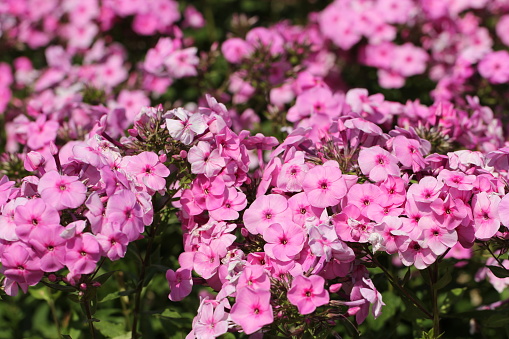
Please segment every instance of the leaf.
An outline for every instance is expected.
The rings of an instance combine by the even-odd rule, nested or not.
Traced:
[[[160,315],[160,316],[170,318],[182,318],[181,314],[175,311],[169,309],[165,309]]]
[[[94,279],[94,281],[96,281],[102,284],[104,284],[116,271],[111,271],[101,275]]]
[[[51,297],[47,290],[45,288],[41,288],[35,289],[32,288],[28,290],[32,297],[39,300],[44,300],[48,302],[51,301]]]
[[[63,285],[57,284],[52,284],[42,281],[41,281],[43,284],[51,288],[59,291],[70,292],[75,292],[77,289],[75,287]]]
[[[502,267],[496,266],[487,266],[496,277],[501,278],[505,278],[509,277],[509,270],[506,269]]]
[[[433,286],[434,289],[437,290],[441,289],[448,285],[452,280],[452,277],[449,269],[447,269],[446,272]]]
[[[127,333],[125,329],[125,325],[120,323],[115,323],[107,321],[102,321],[94,323],[94,327],[98,329],[101,334],[108,338],[124,337],[128,334]]]
[[[105,296],[105,297],[98,301],[98,303],[101,303],[116,299],[121,297],[122,295],[121,296],[120,292],[116,291],[117,292],[110,293]]]
[[[132,337],[132,331],[128,331],[130,332],[126,332],[126,333],[119,336],[114,337],[113,339],[131,339]]]
[[[446,313],[450,310],[451,306],[458,302],[467,288],[463,287],[464,288],[455,288],[448,291],[442,303],[441,302],[442,305],[439,312],[444,314]]]

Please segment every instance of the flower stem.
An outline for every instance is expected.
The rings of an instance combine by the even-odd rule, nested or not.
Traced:
[[[85,311],[86,313],[87,319],[89,326],[90,331],[91,333],[91,337],[92,339],[96,339],[95,329],[94,328],[92,315],[90,307],[90,303],[89,300],[84,300],[83,302]]]
[[[400,284],[398,280],[392,276],[392,275],[378,260],[372,253],[371,255],[371,259],[373,263],[380,267],[387,277],[390,283],[395,287],[409,300],[430,319],[433,319],[433,314],[428,311],[419,301],[406,291],[404,287]]]
[[[139,280],[136,288],[135,303],[133,315],[132,332],[132,338],[134,339],[138,338],[138,334],[137,330],[141,307],[141,296],[143,288],[146,273],[146,269],[149,263],[152,252],[152,248],[155,237],[158,227],[160,223],[159,220],[155,220],[151,227],[149,231],[149,237],[146,251],[141,267]]]

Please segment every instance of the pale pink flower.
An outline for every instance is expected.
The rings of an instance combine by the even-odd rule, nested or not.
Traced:
[[[60,175],[58,172],[53,170],[46,173],[40,179],[38,187],[38,191],[44,201],[58,210],[69,208],[77,208],[85,201],[87,189],[83,183],[75,176]]]
[[[329,293],[324,287],[325,281],[323,277],[315,275],[308,277],[301,275],[294,277],[290,290],[289,289],[287,296],[289,301],[298,308],[300,314],[309,314],[315,311],[317,307],[328,304],[329,302]]]
[[[254,291],[247,287],[245,287],[238,291],[236,301],[231,310],[230,315],[231,319],[236,323],[240,325],[246,334],[251,334],[259,330],[265,325],[271,324],[274,319],[272,307],[270,303],[271,295],[270,291],[266,290],[258,290]]]
[[[400,175],[400,171],[397,158],[379,146],[373,146],[373,147],[361,149],[358,160],[360,168],[363,174],[369,176],[370,179],[376,182],[385,180],[388,175],[398,176]]]

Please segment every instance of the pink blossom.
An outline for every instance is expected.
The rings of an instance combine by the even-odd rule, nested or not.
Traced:
[[[57,224],[51,225],[42,225],[36,228],[31,234],[31,238],[29,242],[32,245],[40,259],[40,268],[45,272],[55,272],[64,267],[65,262],[66,250],[65,244],[66,240],[59,235],[63,232],[63,227]]]
[[[65,263],[72,275],[81,274],[88,274],[93,272],[101,256],[101,250],[98,242],[94,235],[90,233],[83,233],[78,236],[76,236],[68,240],[66,245],[67,249],[65,257]]]
[[[166,278],[168,282],[170,289],[170,293],[168,296],[171,301],[178,301],[182,300],[191,293],[193,282],[192,277],[191,270],[187,269],[179,268],[176,272],[170,269],[166,273]]]
[[[61,175],[56,171],[49,171],[40,178],[38,189],[39,193],[46,203],[52,206],[58,210],[69,208],[77,208],[85,201],[87,189],[77,176],[69,176]]]
[[[332,166],[324,166],[318,165],[309,170],[303,180],[303,189],[312,205],[316,207],[324,208],[338,204],[342,198],[346,195],[347,191],[346,183],[339,168]]]
[[[264,245],[264,249],[268,256],[283,261],[289,261],[296,257],[302,249],[304,245],[305,235],[302,227],[290,221],[287,221],[283,223],[274,223],[264,230],[263,235],[264,240],[268,242]]]
[[[287,199],[283,196],[274,194],[264,195],[257,198],[244,213],[243,219],[246,229],[252,234],[263,234],[265,230],[272,224],[277,223],[285,223],[290,217],[290,211],[287,211],[288,207]]]
[[[434,254],[438,256],[444,253],[448,249],[453,247],[457,243],[458,239],[458,235],[454,229],[449,230],[436,223],[437,222],[430,217],[424,217],[419,220],[418,226],[424,231],[422,233],[424,241],[423,244],[430,248]]]
[[[0,270],[5,276],[6,278],[10,279],[19,284],[23,287],[23,283],[32,286],[38,283],[41,279],[44,273],[41,269],[39,259],[30,247],[20,242],[16,242],[6,247],[1,254],[1,260],[2,266]]]
[[[197,338],[210,339],[218,337],[224,334],[228,331],[228,314],[224,312],[224,304],[219,304],[214,308],[214,304],[209,302],[203,304],[197,317],[197,321],[193,324],[194,332]]]
[[[60,217],[57,210],[45,203],[43,199],[35,198],[36,199],[29,200],[23,205],[17,206],[14,215],[14,221],[16,224],[16,233],[19,238],[24,241],[28,241],[31,237],[31,235],[38,227],[59,224],[60,222]]]
[[[226,164],[225,160],[220,154],[218,149],[211,150],[211,145],[207,142],[203,141],[199,141],[197,145],[193,146],[190,150],[187,158],[191,165],[191,169],[192,173],[199,174],[204,174],[209,178],[215,176]]]
[[[478,69],[481,76],[488,79],[491,83],[496,84],[501,84],[509,81],[509,52],[502,50],[489,53],[479,62]]]
[[[314,312],[317,307],[328,304],[329,302],[329,293],[324,287],[325,280],[322,276],[312,275],[308,277],[301,275],[294,277],[290,290],[289,289],[287,296],[289,301],[298,308],[299,313],[304,315]]]
[[[377,182],[380,181],[384,181],[388,175],[399,176],[400,170],[397,164],[397,158],[379,146],[373,146],[373,147],[361,149],[359,156],[359,166],[363,174],[369,176],[370,179]]]
[[[485,192],[480,192],[474,196],[472,203],[473,207],[472,210],[474,219],[475,237],[482,240],[485,240],[490,238],[498,232],[500,225],[500,221],[498,213],[498,206],[501,200],[499,196],[493,194],[489,194]]]
[[[246,334],[251,334],[259,330],[265,325],[271,324],[274,320],[273,311],[272,307],[270,303],[271,295],[270,291],[266,290],[260,290],[254,291],[247,287],[245,287],[238,291],[236,301],[231,310],[230,315],[231,319],[236,323],[240,325]]]
[[[154,152],[143,152],[131,157],[125,157],[123,161],[127,162],[125,169],[137,178],[137,180],[148,188],[153,191],[163,191],[166,185],[166,181],[164,178],[170,174],[170,170],[163,164],[159,161],[159,157]]]
[[[221,50],[226,60],[231,63],[236,64],[240,63],[244,58],[249,56],[252,52],[252,47],[247,42],[242,39],[238,38],[230,38],[225,41],[222,45]]]

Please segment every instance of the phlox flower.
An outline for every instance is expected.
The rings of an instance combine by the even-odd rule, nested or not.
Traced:
[[[14,221],[16,225],[16,234],[22,241],[28,241],[31,237],[31,233],[39,227],[51,225],[60,223],[60,217],[57,210],[45,203],[43,199],[37,198],[26,201],[24,205],[17,206],[14,215]]]
[[[443,254],[448,248],[452,248],[458,241],[458,235],[454,229],[449,230],[449,229],[442,227],[431,217],[424,217],[419,220],[418,226],[424,231],[422,233],[424,242],[422,243],[430,248],[436,256]]]
[[[19,284],[26,293],[26,286],[32,286],[38,283],[41,279],[44,273],[40,268],[40,260],[30,247],[20,242],[16,242],[5,247],[1,255],[1,259],[2,267],[0,268],[0,272],[4,274],[6,278],[10,279]]]
[[[369,303],[364,303],[360,305],[360,309],[356,314],[356,320],[359,324],[363,322],[367,316],[369,311],[369,304],[373,305],[372,308],[372,313],[375,319],[381,314],[381,309],[385,304],[382,300],[382,295],[378,291],[370,279],[367,279],[363,277],[362,280],[356,282],[354,287],[352,289],[350,297],[352,301],[360,300],[364,299]]]
[[[178,79],[185,77],[193,76],[197,75],[197,70],[196,68],[199,62],[199,59],[197,55],[197,47],[190,47],[185,49],[175,51],[170,54],[164,61],[165,66],[166,66],[171,77]]]
[[[60,236],[63,230],[63,226],[56,224],[51,225],[41,225],[39,226],[31,232],[31,236],[29,242],[36,252],[40,259],[40,268],[45,272],[55,272],[64,267],[65,261],[66,249],[65,244],[67,240]]]
[[[93,272],[101,256],[101,250],[98,242],[95,236],[90,233],[83,233],[78,236],[71,238],[66,244],[67,249],[65,257],[65,263],[72,275],[83,274],[88,274]]]
[[[283,195],[271,194],[269,195],[263,195],[257,198],[244,213],[243,217],[244,225],[251,234],[262,234],[271,224],[285,222],[291,218],[290,213],[288,210],[288,204],[287,200]]]
[[[409,199],[412,198],[417,202],[431,203],[438,198],[440,193],[443,186],[443,183],[439,181],[435,178],[431,176],[428,176],[421,179],[418,184],[414,184],[410,186],[407,192],[407,196]]]
[[[166,177],[170,174],[170,170],[163,164],[159,161],[159,157],[153,152],[143,152],[131,157],[125,157],[124,160],[126,163],[124,167],[126,171],[135,176],[139,182],[148,188],[153,191],[159,191],[164,190],[166,183],[165,177]]]
[[[60,175],[57,171],[53,170],[46,173],[39,179],[38,191],[45,203],[50,205],[59,211],[67,208],[77,208],[85,201],[87,189],[83,183],[75,176]]]
[[[317,226],[313,226],[309,228],[309,246],[312,253],[318,257],[324,257],[327,262],[335,258],[343,262],[349,262],[355,260],[355,255],[352,249],[339,239],[335,230],[331,225],[321,224]]]
[[[409,139],[402,135],[399,135],[394,139],[393,144],[394,152],[401,164],[409,168],[412,168],[412,171],[417,172],[427,166],[424,160],[419,141],[413,139]]]
[[[421,270],[427,267],[433,263],[437,257],[431,249],[427,247],[422,247],[422,242],[411,241],[405,251],[398,252],[400,258],[402,262],[405,266],[414,266],[418,269]]]
[[[446,169],[442,169],[437,178],[446,184],[447,186],[456,188],[459,190],[472,190],[474,186],[473,185],[476,179],[476,175],[465,175],[464,173],[457,171],[450,171]]]
[[[299,254],[304,245],[305,236],[304,229],[300,226],[290,221],[287,221],[283,223],[275,223],[269,226],[263,233],[263,239],[267,242],[264,246],[264,249],[268,256],[283,261],[289,261]]]
[[[195,174],[205,174],[206,177],[211,178],[219,173],[226,164],[225,160],[220,154],[218,149],[211,150],[211,145],[207,142],[203,141],[199,141],[197,145],[193,146],[190,150],[187,158],[191,166],[191,172]]]
[[[347,191],[346,183],[339,168],[332,166],[322,166],[318,165],[309,170],[304,178],[303,185],[303,189],[307,196],[308,200],[312,206],[323,208],[333,206],[339,203],[342,198],[346,195]]]
[[[218,247],[219,243],[215,243],[210,246],[206,244],[201,244],[196,252],[195,252],[193,260],[194,262],[194,270],[201,276],[205,279],[209,279],[216,273],[218,268],[220,264],[220,259],[218,253]]]
[[[191,144],[195,136],[200,134],[204,132],[208,127],[201,113],[192,113],[188,111],[183,108],[177,108],[168,112],[171,117],[175,117],[179,119],[170,118],[166,119],[166,126],[169,132],[171,137],[182,142],[183,144],[187,145]]]
[[[308,277],[301,275],[294,277],[290,290],[289,289],[287,296],[289,301],[298,308],[299,313],[304,315],[309,314],[315,311],[317,307],[328,304],[329,302],[329,292],[324,288],[325,280],[323,277],[315,275]]]
[[[301,192],[294,195],[288,199],[289,210],[291,211],[293,221],[299,225],[303,225],[308,218],[318,218],[322,214],[323,208],[313,207],[309,202],[305,193]]]
[[[398,176],[400,175],[400,171],[397,158],[379,146],[373,146],[373,147],[361,149],[358,160],[360,168],[363,174],[369,176],[370,179],[376,182],[385,180],[389,175]]]
[[[233,321],[241,326],[246,334],[251,334],[259,330],[265,325],[271,324],[274,319],[272,307],[270,303],[271,295],[270,291],[266,290],[258,290],[254,291],[246,286],[237,292],[236,302],[231,309],[230,316]]]
[[[228,314],[224,312],[224,304],[219,304],[214,308],[213,303],[209,302],[203,304],[197,317],[196,322],[193,323],[193,327],[194,333],[197,338],[204,339],[212,339],[220,336],[224,334],[228,331]]]
[[[170,289],[170,293],[167,297],[172,301],[178,301],[182,300],[191,293],[193,283],[191,270],[187,269],[180,268],[175,271],[169,269],[166,273],[166,278],[168,282]]]
[[[100,233],[96,235],[98,241],[102,251],[103,255],[107,256],[110,260],[114,261],[124,257],[127,250],[127,246],[129,242],[127,235],[120,231],[121,227],[118,223],[105,223],[102,228]]]
[[[239,290],[245,287],[248,287],[254,290],[259,290],[257,289],[265,290],[269,290],[271,284],[267,272],[263,266],[257,265],[248,265],[244,267],[244,268],[238,279],[236,288]]]
[[[129,190],[124,189],[117,192],[108,199],[105,215],[108,221],[116,223],[121,226],[121,231],[127,235],[129,241],[132,241],[138,238],[143,231],[144,227],[143,218],[143,212],[140,205],[137,201],[135,193]]]
[[[234,187],[230,187],[225,190],[224,200],[222,204],[219,208],[209,211],[209,215],[213,218],[217,220],[235,220],[239,218],[239,211],[243,210],[247,206],[247,201],[246,197],[244,193],[240,192]]]
[[[472,210],[474,219],[475,235],[476,238],[482,240],[486,240],[490,238],[498,232],[501,223],[500,222],[498,210],[498,206],[501,200],[500,196],[493,194],[489,194],[485,192],[480,192],[473,197],[472,204],[473,206]]]
[[[395,216],[389,216],[384,218],[382,222],[374,227],[375,231],[382,236],[383,241],[382,244],[386,253],[393,254],[399,251],[404,251],[407,247],[410,242],[410,240],[406,231],[400,218]]]

